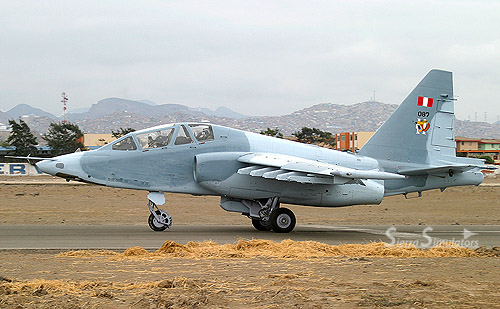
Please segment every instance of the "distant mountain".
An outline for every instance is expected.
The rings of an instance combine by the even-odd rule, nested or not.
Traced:
[[[198,108],[190,111],[183,108],[177,109],[170,113],[158,112],[154,115],[147,115],[143,112],[139,113],[131,113],[130,110],[118,112],[97,118],[88,117],[77,122],[84,131],[90,133],[107,133],[120,127],[131,127],[137,129],[141,129],[161,124],[175,122],[196,122],[207,121],[212,123],[253,132],[259,132],[268,128],[280,128],[283,134],[288,136],[304,127],[313,127],[334,133],[358,131],[376,131],[399,105],[371,101],[348,105],[343,105],[327,103],[319,104],[282,116],[250,117],[237,119],[218,116],[206,109]],[[456,135],[481,138],[500,138],[500,125],[462,121],[456,120]]]
[[[227,118],[241,119],[251,117],[246,115],[245,115],[235,112],[230,109],[226,107],[219,107],[214,111],[213,111],[207,108],[193,108],[192,110],[198,111],[203,113],[208,116],[222,117]]]
[[[155,106],[153,105],[158,105],[158,104],[152,101],[148,100],[139,100],[138,102],[144,103],[150,105]]]
[[[86,117],[98,117],[111,114],[118,112],[126,112],[138,114],[142,114],[150,109],[151,106],[148,104],[135,101],[117,98],[107,98],[97,102],[96,104],[93,104],[87,113]]]
[[[0,111],[0,123],[7,125],[8,124],[9,116],[4,112]]]
[[[69,111],[68,110],[68,114],[79,114],[88,112],[90,109],[90,107],[85,107],[83,108],[73,109]]]
[[[118,98],[108,98],[99,101],[98,103],[92,105],[90,109],[85,116],[90,117],[98,117],[108,115],[115,113],[124,112],[147,116],[157,116],[160,114],[165,114],[174,113],[182,111],[189,113],[190,109],[186,106],[177,104],[150,105],[150,104],[137,101],[129,100]]]
[[[44,111],[40,109],[29,106],[31,105],[23,104],[19,104],[13,108],[6,112],[6,113],[10,118],[17,119],[23,116],[28,116],[47,117],[55,120],[59,118],[50,113]]]
[[[220,117],[232,118],[239,119],[247,118],[250,116],[245,115],[235,112],[230,109],[226,107],[220,107],[215,110],[215,116]]]
[[[247,117],[223,107],[214,111],[204,108],[191,108],[178,104],[152,105],[144,102],[114,98],[102,99],[86,112],[68,114],[68,120],[79,125],[82,130],[87,133],[108,133],[121,127],[131,127],[135,129],[141,129],[167,123],[178,122],[208,122],[221,125],[254,132],[259,132],[268,128],[280,128],[283,134],[288,136],[304,127],[313,127],[334,133],[358,131],[374,131],[388,118],[398,105],[372,101],[348,105],[325,103],[314,105],[284,116]],[[475,122],[456,120],[456,135],[477,138],[500,138],[500,124],[493,124],[482,122]],[[36,116],[25,119],[32,129],[44,133],[54,118]],[[0,112],[0,122],[6,123],[11,116],[4,117]],[[34,115],[40,113],[29,112]]]
[[[179,113],[188,115],[192,117],[210,116],[231,118],[240,119],[249,117],[235,112],[225,107],[220,107],[215,111],[205,108],[190,108],[184,105],[178,104],[163,104],[159,105],[152,101],[146,100],[137,101],[118,98],[107,98],[97,102],[87,109],[81,108],[82,109],[72,110],[68,115],[68,120],[74,122],[89,118],[103,117],[118,113],[123,113],[134,114],[151,117],[158,117],[162,116],[167,117],[173,114]]]

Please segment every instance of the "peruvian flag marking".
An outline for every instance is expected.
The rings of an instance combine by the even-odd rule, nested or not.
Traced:
[[[433,105],[433,98],[431,98],[419,96],[417,105],[419,106],[428,107],[432,107]]]

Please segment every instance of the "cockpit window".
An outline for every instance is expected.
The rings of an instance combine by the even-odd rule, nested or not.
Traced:
[[[193,141],[184,125],[181,125],[179,129],[179,132],[177,136],[175,141],[175,145],[179,145],[192,143]]]
[[[214,140],[214,136],[212,128],[210,125],[200,124],[190,124],[189,126],[191,129],[196,139],[200,142],[210,141]]]
[[[130,136],[126,138],[125,138],[118,142],[112,145],[112,149],[115,150],[126,150],[124,151],[133,150],[137,150],[137,146],[132,137]]]
[[[159,148],[167,146],[171,141],[174,130],[174,128],[169,128],[161,130],[137,135],[137,138],[142,149]]]

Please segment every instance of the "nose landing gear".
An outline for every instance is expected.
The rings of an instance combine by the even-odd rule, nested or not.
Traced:
[[[149,216],[148,220],[148,224],[150,228],[154,231],[163,231],[168,228],[172,225],[172,217],[165,211],[159,208],[158,207],[153,201],[149,200],[148,205],[148,207],[151,213]]]

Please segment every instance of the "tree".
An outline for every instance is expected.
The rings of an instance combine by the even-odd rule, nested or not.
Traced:
[[[292,134],[296,137],[299,142],[310,144],[319,144],[323,146],[327,146],[332,147],[336,144],[332,133],[328,132],[322,131],[316,128],[303,127],[300,131],[295,132]]]
[[[83,135],[83,133],[76,124],[74,124],[67,122],[63,122],[59,123],[51,123],[49,127],[48,132],[42,138],[47,141],[47,145],[52,148],[52,154],[56,156],[73,152],[79,149],[83,150],[84,146],[79,140]]]
[[[32,133],[28,125],[21,119],[20,119],[18,124],[15,120],[9,120],[9,124],[11,127],[11,133],[6,141],[8,145],[16,147],[14,154],[17,156],[25,156],[32,155],[36,154],[37,150],[36,145],[38,144],[36,137]]]
[[[284,137],[282,133],[280,133],[280,130],[276,128],[276,129],[267,128],[265,131],[261,130],[260,134],[264,135],[271,136],[279,138],[283,138]]]
[[[485,160],[485,164],[493,164],[495,163],[494,159],[490,156],[486,155],[481,155],[483,156],[479,156],[476,158],[483,159]]]
[[[129,133],[136,131],[136,130],[130,127],[124,128],[120,127],[117,131],[112,130],[112,136],[117,139]]]

